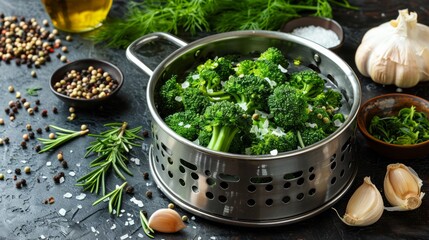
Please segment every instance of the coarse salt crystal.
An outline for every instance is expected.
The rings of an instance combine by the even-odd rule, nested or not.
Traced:
[[[22,160],[21,163],[27,163],[27,161],[26,160]]]
[[[79,167],[82,165],[80,163],[76,163],[76,166]]]
[[[182,102],[182,97],[180,96],[176,96],[175,99],[175,101],[180,102]]]
[[[63,197],[66,198],[71,198],[73,195],[70,193],[68,192],[64,194]]]
[[[81,194],[76,196],[77,201],[78,200],[82,200],[85,199],[86,195],[85,193],[81,193]]]
[[[139,232],[138,237],[143,238],[144,236],[141,232],[140,234]]]
[[[59,215],[64,216],[65,216],[66,212],[67,211],[63,208],[62,208],[58,211]]]
[[[64,176],[63,178],[62,176],[59,181],[59,183],[63,183],[65,180]]]
[[[46,161],[46,166],[51,166],[52,164],[49,160],[47,163]]]
[[[13,170],[9,169],[7,171],[8,174],[12,173],[12,171]]]
[[[46,237],[44,235],[40,235],[40,239],[46,239]]]
[[[135,224],[134,220],[130,220],[129,223],[130,227],[131,226]]]
[[[112,230],[116,229],[116,224],[113,224],[110,229]]]
[[[77,174],[75,172],[71,171],[69,173],[70,176],[75,176]]]
[[[77,205],[78,210],[79,209],[82,209],[82,205],[78,204],[80,205]]]
[[[144,205],[142,201],[137,199],[134,197],[133,197],[129,200],[134,203],[139,207],[140,207],[140,208],[144,206]]]
[[[276,156],[278,154],[278,150],[276,149],[272,150],[270,152],[271,155]]]
[[[140,165],[140,159],[138,158],[134,158],[136,157],[132,158],[129,160],[133,162],[137,165]]]
[[[73,150],[70,150],[70,153],[73,153]]]
[[[129,235],[127,234],[124,235],[119,238],[122,240],[123,240],[129,237]]]
[[[190,85],[191,84],[187,81],[186,81],[182,83],[181,87],[184,89],[188,88]]]
[[[315,42],[327,48],[333,47],[339,44],[340,42],[339,38],[338,37],[335,33],[334,31],[318,26],[311,25],[309,26],[296,28],[292,32],[293,35],[299,36]]]

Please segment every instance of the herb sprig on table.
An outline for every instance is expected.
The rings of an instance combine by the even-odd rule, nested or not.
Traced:
[[[213,32],[223,32],[237,30],[278,30],[284,22],[303,15],[311,15],[332,18],[332,9],[331,5],[336,5],[344,8],[355,9],[347,0],[336,1],[332,0],[245,0],[238,1],[223,0],[149,0],[141,3],[131,2],[128,7],[127,15],[122,19],[116,19],[106,22],[100,29],[89,37],[97,43],[104,42],[108,47],[121,48],[125,48],[134,40],[143,35],[154,32],[168,32],[177,34],[181,31],[188,32],[193,35],[200,31]]]
[[[89,136],[96,138],[87,149],[85,156],[86,158],[91,154],[97,154],[97,157],[89,164],[94,170],[82,177],[78,179],[78,186],[83,186],[85,191],[88,190],[97,194],[98,194],[101,187],[103,196],[105,194],[105,180],[107,171],[112,168],[117,175],[123,180],[125,181],[126,179],[122,171],[132,176],[131,172],[128,168],[126,164],[128,161],[127,154],[133,146],[138,146],[135,140],[143,140],[143,138],[137,135],[141,131],[142,127],[137,127],[129,130],[127,121],[122,123],[113,123],[105,124],[105,126],[111,128],[99,134],[89,134]]]
[[[413,144],[417,144],[429,140],[429,121],[427,116],[422,112],[416,111],[415,105],[408,108],[403,108],[399,111],[397,115],[384,117],[378,116],[373,117],[368,128],[368,132],[373,136],[378,139],[388,143],[402,145]]]

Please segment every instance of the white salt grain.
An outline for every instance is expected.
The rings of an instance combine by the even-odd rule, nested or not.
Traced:
[[[64,176],[63,178],[62,176],[59,181],[59,183],[63,183],[65,180]]]
[[[63,208],[62,208],[58,211],[59,215],[64,216],[65,216],[66,212],[67,211]]]
[[[71,172],[70,170],[69,175],[73,177],[74,175],[75,177],[76,173],[72,171]]]
[[[68,192],[64,194],[63,197],[68,199],[72,197],[72,194]]]
[[[82,209],[82,205],[77,205],[78,210],[79,209]]]
[[[46,239],[46,237],[44,235],[40,235],[40,239]]]
[[[139,232],[138,237],[143,238],[144,236],[141,232],[140,234]]]
[[[129,237],[128,234],[126,234],[122,236],[121,235],[120,239],[123,240]]]
[[[49,160],[46,164],[46,166],[51,166],[52,164]]]
[[[116,224],[113,224],[110,229],[112,230],[116,229]]]
[[[334,31],[317,26],[309,25],[311,26],[297,28],[293,30],[291,34],[305,38],[313,41],[327,48],[333,47],[339,44],[340,42],[339,38],[338,37],[335,33]]]
[[[78,200],[82,200],[85,199],[86,195],[85,193],[81,193],[80,195],[76,196],[77,201]]]

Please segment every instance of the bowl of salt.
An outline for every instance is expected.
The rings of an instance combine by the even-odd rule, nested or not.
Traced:
[[[324,47],[334,51],[342,46],[344,35],[343,30],[340,24],[334,20],[327,18],[311,16],[304,17],[297,18],[285,23],[280,30],[280,31],[292,34],[297,36],[302,37],[315,42]]]

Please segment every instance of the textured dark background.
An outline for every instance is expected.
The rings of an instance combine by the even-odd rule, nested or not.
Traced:
[[[84,149],[92,139],[88,137],[84,137],[60,148],[69,164],[69,169],[63,170],[56,158],[56,153],[37,154],[32,148],[38,143],[34,140],[29,141],[28,149],[24,150],[19,146],[27,123],[32,124],[34,128],[52,124],[71,129],[78,129],[81,124],[87,124],[93,133],[103,131],[103,123],[126,121],[133,127],[141,125],[145,129],[149,129],[149,119],[145,99],[145,87],[149,77],[141,72],[126,60],[124,50],[104,49],[77,35],[73,34],[73,42],[65,42],[71,51],[67,55],[70,61],[88,57],[108,60],[117,65],[124,73],[126,82],[121,91],[111,104],[105,105],[102,110],[90,111],[77,110],[77,120],[67,122],[68,106],[58,100],[49,90],[48,80],[53,71],[63,64],[53,56],[50,63],[37,70],[38,78],[32,78],[28,67],[0,62],[0,108],[6,108],[9,101],[15,99],[14,94],[8,93],[7,86],[12,85],[32,102],[40,98],[41,108],[49,110],[49,117],[43,118],[38,114],[31,117],[23,111],[18,114],[15,122],[10,122],[2,109],[0,117],[6,118],[6,126],[0,126],[0,137],[8,136],[11,140],[11,144],[7,146],[0,146],[0,172],[5,174],[7,179],[0,182],[0,239],[40,239],[42,235],[50,239],[118,239],[127,234],[134,239],[143,233],[138,220],[139,207],[130,201],[131,196],[125,195],[123,202],[124,213],[122,217],[113,217],[108,214],[105,204],[90,206],[98,197],[89,193],[82,202],[75,198],[83,190],[75,185],[77,178],[88,172],[88,159],[83,159]],[[419,209],[411,212],[385,212],[382,218],[374,225],[361,228],[349,227],[342,223],[333,211],[329,210],[315,217],[292,225],[263,229],[233,227],[205,220],[178,209],[179,213],[188,215],[190,219],[187,228],[176,234],[156,234],[156,239],[429,239],[429,204],[427,196]],[[354,53],[363,35],[369,28],[396,18],[398,9],[408,8],[419,13],[419,22],[429,25],[429,11],[426,0],[412,1],[396,1],[352,0],[352,4],[362,8],[358,12],[336,8],[334,18],[345,27],[345,44],[338,53],[355,70]],[[150,139],[141,148],[134,148],[132,157],[140,159],[141,165],[129,164],[135,177],[130,177],[128,181],[135,187],[135,198],[142,200],[145,205],[142,209],[150,213],[165,206],[170,202],[157,189],[152,179],[144,180],[142,174],[149,171],[145,149]],[[386,166],[391,162],[369,149],[358,131],[356,159],[359,163],[358,175],[352,187],[353,190],[360,185],[364,176],[370,176],[374,183],[381,188]],[[48,18],[40,2],[36,0],[0,0],[0,11],[7,16],[15,15],[42,20]],[[356,71],[361,81],[363,101],[380,94],[398,91],[392,86],[387,87],[381,86],[362,76]],[[423,192],[429,191],[429,167],[425,159],[402,161],[416,170],[423,180]],[[22,168],[27,165],[31,166],[32,174],[18,176],[27,180],[28,186],[17,190],[11,176],[7,171]],[[172,49],[167,46],[160,46],[155,49],[148,49],[146,54],[151,57],[146,60],[154,67],[169,53],[159,54],[158,51]],[[414,88],[402,90],[410,93],[429,99],[429,85],[424,83]],[[123,13],[125,0],[119,1],[115,0],[111,15],[119,16]],[[43,87],[38,97],[25,96],[25,90],[29,87]],[[66,172],[65,183],[55,184],[51,177],[60,171]],[[352,190],[334,206],[343,213]],[[112,175],[108,182],[109,190],[122,181]],[[53,205],[44,205],[43,200],[51,196],[57,200]],[[153,199],[148,199],[144,193],[149,190],[153,192]],[[59,216],[58,211],[62,208],[68,211],[64,216]],[[59,114],[53,114],[51,110],[55,105],[59,110]],[[70,192],[73,196],[69,200],[62,196]],[[72,171],[77,174],[73,177],[68,174]],[[52,166],[47,166],[47,162],[51,162]],[[135,224],[130,224],[130,220],[134,220]],[[62,39],[67,34],[61,33]]]

